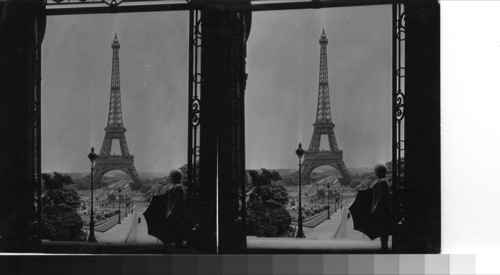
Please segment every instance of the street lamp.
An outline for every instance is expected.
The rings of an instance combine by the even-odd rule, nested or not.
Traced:
[[[126,212],[125,210],[126,217],[128,214],[128,195],[125,195],[124,201],[125,199],[125,208]]]
[[[330,206],[329,202],[330,198],[330,190],[329,192],[330,188],[330,184],[328,181],[327,185],[328,191],[327,190],[328,198],[328,214],[327,219],[330,219]]]
[[[119,217],[118,224],[121,224],[121,210],[120,206],[121,198],[121,188],[118,188],[118,193],[119,193],[118,197],[119,205]]]
[[[128,213],[131,213],[131,198],[132,197],[128,196],[127,199]]]
[[[94,232],[94,214],[93,199],[94,201],[93,195],[93,191],[94,171],[94,164],[97,157],[97,156],[94,151],[94,146],[93,148],[92,146],[91,151],[88,155],[88,157],[91,162],[91,186],[90,211],[90,225],[89,223],[90,231],[89,236],[87,242],[97,242]]]
[[[296,237],[297,238],[305,238],[305,236],[303,230],[303,226],[302,221],[303,223],[302,214],[301,195],[301,166],[302,166],[301,162],[302,156],[303,156],[305,152],[302,148],[302,144],[300,142],[298,148],[295,152],[297,155],[299,159],[299,202],[298,221],[298,231]]]
[[[334,206],[335,204],[335,212],[337,212],[338,197],[338,194],[336,189],[335,191],[334,198],[335,202]]]

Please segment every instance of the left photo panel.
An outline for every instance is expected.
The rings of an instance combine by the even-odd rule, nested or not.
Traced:
[[[13,106],[4,114],[11,120],[2,120],[2,128],[6,133],[1,158],[3,182],[0,209],[0,252],[27,252],[69,254],[199,254],[216,253],[215,198],[199,199],[199,185],[191,184],[197,181],[199,164],[195,161],[188,166],[190,121],[189,94],[190,49],[192,36],[190,25],[191,14],[187,9],[162,10],[153,5],[131,6],[125,12],[99,13],[99,7],[86,8],[85,3],[51,1],[38,5],[22,2],[8,2],[0,3],[1,63],[6,76],[1,82],[6,106]],[[105,1],[97,4],[109,9],[120,5]],[[151,12],[137,12],[140,8]]]
[[[188,40],[188,11],[104,15],[95,14],[48,17],[45,38],[42,47],[42,163],[42,238],[50,241],[91,242],[115,246],[117,253],[132,251],[136,253],[145,252],[174,253],[199,252],[196,243],[188,243],[189,235],[195,226],[187,207],[187,162],[186,158],[188,122],[187,102]]]

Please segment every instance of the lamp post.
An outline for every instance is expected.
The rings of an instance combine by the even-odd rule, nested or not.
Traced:
[[[337,208],[338,198],[338,194],[336,189],[335,191],[334,198],[335,202],[334,206],[335,204],[335,212],[337,212]]]
[[[91,162],[91,186],[90,207],[90,221],[89,225],[90,231],[89,236],[87,240],[87,242],[97,242],[94,232],[94,214],[93,199],[94,201],[93,195],[93,191],[94,171],[94,164],[97,157],[97,156],[94,151],[94,147],[92,147],[88,157]]]
[[[297,233],[296,238],[305,238],[305,236],[303,230],[303,226],[302,221],[303,223],[302,214],[301,195],[301,159],[305,152],[302,148],[302,144],[300,142],[298,148],[295,152],[297,155],[299,159],[299,202],[298,221],[298,229]]]
[[[330,206],[329,202],[330,198],[330,184],[328,181],[327,185],[328,191],[327,190],[328,200],[328,214],[327,219],[330,219]]]
[[[121,188],[118,188],[118,193],[119,193],[118,197],[119,207],[119,211],[118,224],[121,224],[121,210],[120,206],[121,198]]]
[[[128,200],[128,195],[126,195],[124,199],[125,201],[125,206],[126,210],[125,208],[126,212],[125,210],[126,217],[128,214],[128,203],[129,205]]]

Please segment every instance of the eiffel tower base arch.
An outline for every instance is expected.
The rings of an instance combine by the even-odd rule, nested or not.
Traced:
[[[124,172],[128,174],[135,183],[142,183],[139,176],[137,171],[133,163],[109,163],[103,162],[101,163],[97,162],[95,166],[94,179],[94,185],[99,185],[97,184],[101,183],[102,178],[107,172],[115,170],[119,170]]]
[[[310,181],[310,176],[313,170],[321,166],[327,165],[332,167],[336,169],[341,174],[341,178],[339,178],[339,182],[343,185],[347,185],[351,182],[351,178],[349,173],[342,159],[342,152],[332,153],[328,152],[322,152],[306,153],[302,167],[302,174],[303,180]]]

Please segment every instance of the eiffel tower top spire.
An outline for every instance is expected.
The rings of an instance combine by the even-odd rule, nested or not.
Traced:
[[[317,108],[316,123],[333,123],[332,120],[330,105],[330,100],[328,80],[328,74],[327,51],[326,47],[328,43],[328,40],[323,27],[323,30],[319,40],[320,46],[320,62],[319,79],[318,102]]]
[[[123,123],[121,101],[120,83],[119,60],[119,51],[120,45],[116,33],[111,46],[113,50],[112,63],[111,87],[110,98],[109,111],[107,127],[120,128],[124,128]]]
[[[324,28],[322,29],[322,33],[320,37],[320,43],[325,42],[323,43],[328,43],[328,41],[326,37],[326,34]]]
[[[117,47],[117,48],[121,48],[120,47],[119,41],[117,37],[117,33],[115,31],[115,35],[113,40],[112,47],[113,49]]]

